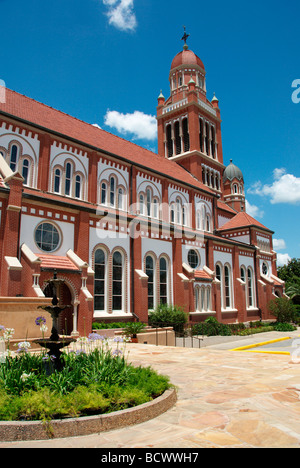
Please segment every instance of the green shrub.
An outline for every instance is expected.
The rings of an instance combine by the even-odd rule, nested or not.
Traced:
[[[294,321],[296,317],[297,313],[294,305],[290,299],[285,297],[280,297],[282,298],[277,298],[273,300],[269,303],[269,308],[273,315],[277,320],[278,323],[288,323]]]
[[[210,317],[202,323],[196,324],[192,327],[192,333],[193,335],[216,336],[231,336],[232,334],[230,326],[223,324],[219,323],[214,317]]]
[[[110,329],[119,329],[124,327],[126,323],[122,322],[111,323],[99,322],[95,322],[92,324],[92,328],[93,330]]]
[[[187,322],[188,318],[187,314],[183,310],[183,309],[177,306],[174,306],[162,304],[157,306],[155,310],[149,314],[149,325],[154,326],[158,326],[165,327],[163,326],[173,327],[175,331],[182,333]]]
[[[274,326],[275,331],[286,332],[295,331],[297,328],[291,324],[289,323],[279,323]]]

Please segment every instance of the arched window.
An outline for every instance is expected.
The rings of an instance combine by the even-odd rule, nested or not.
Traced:
[[[167,304],[168,302],[168,267],[167,260],[163,257],[161,257],[159,265],[159,272],[160,278],[159,291],[159,295],[160,303],[163,304]]]
[[[151,208],[152,194],[150,189],[148,188],[146,192],[146,200],[147,200],[146,204],[147,216],[151,216]]]
[[[206,292],[207,297],[206,298],[207,302],[206,300],[206,310],[209,311],[211,310],[211,288],[209,287],[207,287]]]
[[[254,305],[253,285],[253,274],[251,268],[248,268],[247,272],[248,290],[248,307],[253,307]]]
[[[144,215],[144,195],[141,194],[139,198],[139,210],[141,215]]]
[[[231,308],[231,281],[230,270],[229,266],[225,265],[224,270],[224,278],[225,296],[225,307],[227,308]]]
[[[188,119],[186,118],[185,117],[182,121],[182,128],[183,138],[184,152],[188,152],[190,149],[190,140],[189,136]]]
[[[123,283],[123,259],[122,255],[118,250],[113,254],[112,277],[112,307],[113,311],[119,311],[123,309],[122,305]]]
[[[184,205],[182,208],[182,222],[183,226],[186,226],[187,225],[187,221],[186,208]]]
[[[115,205],[115,198],[116,182],[114,177],[111,177],[110,182],[110,204],[113,208]]]
[[[107,186],[105,182],[104,181],[101,185],[101,204],[106,205],[107,203]]]
[[[154,218],[158,218],[158,200],[155,198],[154,197],[153,204],[153,216]]]
[[[201,291],[200,304],[200,309],[201,311],[205,311],[205,288],[203,287],[201,287]]]
[[[241,277],[241,280],[244,282],[246,282],[246,274],[245,267],[241,267],[240,273]]]
[[[167,125],[166,130],[167,148],[167,155],[169,158],[173,156],[173,147],[172,132],[172,128],[171,124],[169,125]]]
[[[176,222],[179,224],[181,224],[181,212],[182,210],[181,201],[178,197],[176,200]]]
[[[61,179],[61,171],[60,169],[56,169],[55,171],[54,182],[54,192],[56,193],[60,193]]]
[[[119,188],[118,191],[118,208],[119,210],[123,210],[124,207],[122,206],[124,205],[123,201],[124,193],[122,188]]]
[[[29,179],[29,161],[28,159],[24,159],[22,165],[22,175],[24,179],[24,184],[27,185],[28,185]]]
[[[70,196],[71,194],[71,190],[72,172],[72,168],[71,163],[67,163],[66,166],[65,184],[65,195]]]
[[[106,287],[106,257],[105,253],[102,249],[98,249],[95,253],[95,269],[94,292],[94,306],[95,310],[105,311],[106,307],[105,305]]]
[[[171,204],[170,211],[170,222],[173,223],[175,222],[175,209],[174,204]]]
[[[211,231],[211,229],[210,216],[208,215],[206,215],[206,231],[209,232]]]
[[[12,145],[11,149],[10,160],[10,167],[13,172],[15,172],[17,169],[17,165],[19,153],[19,149],[17,145]]]
[[[154,260],[152,256],[147,256],[146,259],[146,273],[148,277],[148,310],[153,310],[155,306],[155,267]]]
[[[75,179],[75,198],[81,198],[81,187],[82,185],[81,180],[81,176],[79,175],[77,175]]]

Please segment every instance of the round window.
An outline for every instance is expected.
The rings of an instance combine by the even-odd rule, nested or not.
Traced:
[[[262,272],[264,276],[265,274],[265,277],[268,273],[268,265],[264,262],[262,265]]]
[[[191,268],[195,269],[196,268],[199,266],[199,257],[198,253],[194,250],[190,250],[188,253],[188,262]]]
[[[58,247],[60,243],[60,234],[57,228],[53,224],[46,222],[42,222],[37,228],[35,232],[35,241],[37,245],[42,251],[47,252],[51,252],[55,251]]]

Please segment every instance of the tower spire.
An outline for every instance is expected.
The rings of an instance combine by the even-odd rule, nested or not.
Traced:
[[[181,40],[185,41],[184,42],[184,47],[183,45],[184,50],[187,50],[188,49],[187,40],[190,36],[190,34],[187,34],[186,31],[186,26],[184,26],[184,35]]]

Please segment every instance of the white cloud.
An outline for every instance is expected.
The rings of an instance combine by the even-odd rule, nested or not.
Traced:
[[[266,196],[270,197],[270,202],[273,204],[285,203],[290,204],[300,204],[300,178],[295,176],[291,174],[287,174],[285,169],[281,168],[276,168],[273,173],[274,181],[271,185],[264,185],[259,181],[252,186],[248,191],[249,193],[262,196]]]
[[[137,21],[136,16],[134,10],[134,0],[102,0],[104,5],[108,7],[107,15],[109,19],[109,24],[113,25],[118,29],[124,31],[134,31],[137,25]]]
[[[264,216],[264,212],[258,207],[255,205],[250,204],[246,199],[246,211],[248,214],[254,218],[261,218]]]
[[[285,254],[278,253],[277,256],[277,266],[282,266],[287,265],[291,258],[287,253]]]
[[[125,114],[115,111],[110,111],[108,110],[105,116],[105,125],[106,125],[112,128],[116,128],[118,132],[124,135],[132,134],[134,139],[142,139],[151,141],[156,139],[157,135],[157,122],[155,116],[145,114],[139,111],[135,111],[135,112],[131,114],[129,113]]]
[[[284,240],[285,239],[273,239],[273,247],[275,251],[277,251],[286,249],[286,244]]]

